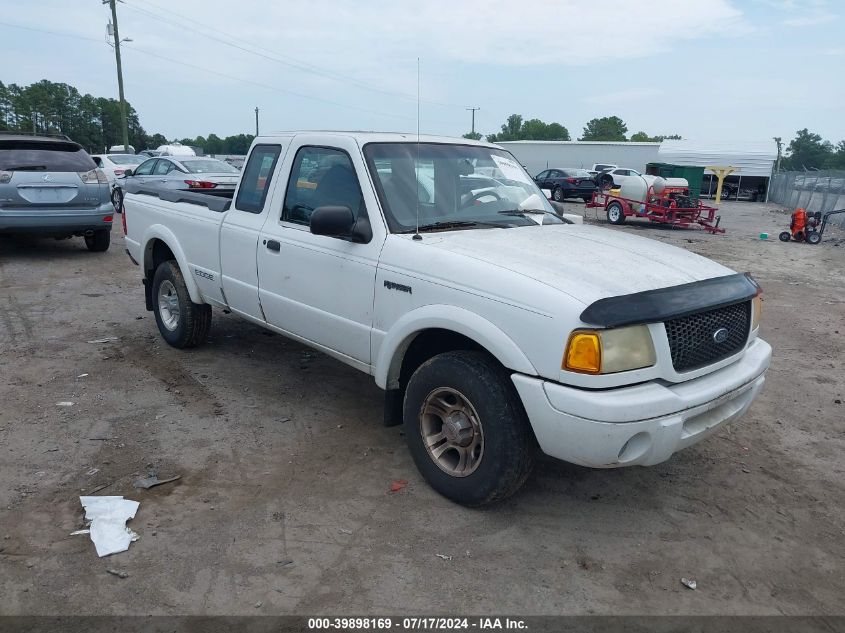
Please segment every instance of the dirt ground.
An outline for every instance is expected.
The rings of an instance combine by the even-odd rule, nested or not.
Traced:
[[[382,427],[382,395],[367,375],[215,310],[209,344],[188,352],[164,345],[144,304],[138,269],[126,258],[118,224],[107,254],[88,254],[81,240],[27,242],[0,239],[0,601],[1,614],[400,614],[404,613],[639,614],[845,614],[845,459],[845,232],[834,228],[819,247],[776,241],[789,219],[770,204],[728,203],[722,208],[727,235],[629,225],[618,228],[687,248],[754,275],[765,289],[762,335],[775,349],[765,389],[744,419],[656,467],[599,471],[544,458],[524,489],[508,502],[486,510],[467,510],[436,495],[417,474],[398,427]],[[83,525],[79,495],[93,492],[140,500],[138,515],[129,524],[141,537],[124,553],[99,560],[88,536],[69,536]],[[181,480],[145,491],[132,488],[134,479],[152,468],[162,477],[181,475]],[[683,588],[680,577],[695,578],[698,590]],[[390,493],[391,481],[407,479],[404,490]],[[128,572],[127,579],[111,575],[106,569]]]

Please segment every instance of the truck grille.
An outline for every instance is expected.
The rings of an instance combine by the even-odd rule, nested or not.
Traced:
[[[665,326],[668,338],[674,369],[678,372],[690,371],[719,361],[736,353],[743,348],[749,334],[751,315],[751,301],[736,304],[666,321]],[[717,337],[716,333],[722,329],[728,331]],[[724,339],[717,343],[717,338]]]

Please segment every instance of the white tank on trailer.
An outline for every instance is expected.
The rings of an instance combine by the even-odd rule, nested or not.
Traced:
[[[626,178],[620,188],[619,197],[640,202],[645,202],[649,186],[648,182],[642,176],[632,176]]]

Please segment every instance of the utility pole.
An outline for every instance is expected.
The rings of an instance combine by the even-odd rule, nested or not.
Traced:
[[[777,147],[777,152],[776,167],[775,169],[776,173],[779,173],[782,153],[782,137],[773,137],[773,139],[776,143]]]
[[[121,41],[119,34],[116,6],[117,0],[103,0],[103,4],[109,3],[112,15],[113,33],[116,61],[118,82],[121,118],[121,127],[124,152],[128,152],[128,128],[126,108],[124,93],[120,47]]]
[[[466,108],[467,111],[471,111],[472,113],[472,117],[471,132],[474,136],[475,132],[475,112],[481,109],[479,108],[481,107],[473,107],[471,108]]]
[[[259,134],[259,108],[255,106],[255,132],[256,138]]]

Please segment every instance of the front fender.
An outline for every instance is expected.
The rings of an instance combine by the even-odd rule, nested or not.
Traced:
[[[536,369],[515,342],[497,326],[478,314],[455,306],[430,304],[418,308],[404,315],[396,321],[386,334],[379,349],[375,366],[374,378],[377,385],[383,389],[396,388],[398,384],[399,373],[405,351],[418,333],[431,329],[441,329],[456,332],[474,341],[491,354],[505,367],[515,372],[534,376],[538,375]]]
[[[174,233],[168,228],[161,224],[153,224],[145,231],[142,242],[144,246],[143,253],[143,268],[145,276],[152,269],[153,245],[154,241],[158,239],[165,243],[173,254],[180,268],[191,299],[195,303],[200,304],[204,301],[189,266],[188,261]],[[150,284],[153,276],[150,276]]]

